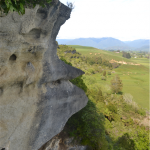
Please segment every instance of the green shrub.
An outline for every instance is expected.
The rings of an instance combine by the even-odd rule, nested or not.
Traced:
[[[59,59],[61,60],[67,64],[71,66],[72,66],[72,64],[62,57]]]
[[[104,71],[103,74],[103,76],[106,76],[106,71]]]
[[[106,74],[111,75],[111,71],[107,71],[109,72]]]
[[[146,116],[146,111],[144,109],[140,108],[137,110],[137,113],[143,116]]]
[[[99,143],[100,139],[101,139],[105,140],[104,125],[104,118],[103,114],[98,114],[97,111],[95,104],[90,100],[89,100],[86,106],[81,110],[75,114],[68,120],[67,125],[69,128],[69,132],[70,136],[76,137],[75,138],[76,140],[80,138],[82,139],[81,144],[85,145],[89,145],[90,146],[94,149],[98,150],[101,146]]]
[[[101,80],[106,80],[106,78],[107,77],[103,76],[102,75]]]
[[[119,138],[117,143],[119,143],[117,144],[125,150],[135,150],[135,143],[133,139],[132,140],[128,133],[126,133],[121,137]]]
[[[134,141],[135,145],[135,150],[149,150],[149,132],[144,129],[140,128],[142,127],[136,126],[136,131],[132,130],[134,131],[130,132],[130,135]]]
[[[121,78],[117,75],[116,74],[112,80],[111,79],[111,84],[112,92],[115,93],[121,92],[123,86],[122,82],[123,81],[119,79]]]
[[[132,110],[132,106],[128,104],[125,103],[123,106],[123,111],[128,112],[131,110]]]
[[[88,72],[92,73],[90,74],[95,74],[95,70],[91,68],[87,70],[89,71]]]
[[[117,113],[117,107],[115,105],[110,103],[110,104],[107,105],[107,108],[111,111],[115,113]]]
[[[134,121],[130,116],[134,117],[132,118],[139,117],[141,115],[145,116],[146,112],[138,106],[138,108],[136,104],[133,100],[132,96],[128,94],[118,95],[120,94],[114,94],[110,93],[106,93],[105,87],[101,87],[102,91],[100,90],[100,86],[92,75],[91,76],[92,71],[88,72],[90,69],[97,73],[98,69],[102,72],[104,71],[102,65],[107,65],[107,61],[103,61],[103,64],[100,60],[100,66],[98,62],[98,57],[89,58],[86,56],[81,56],[77,55],[76,58],[68,59],[68,57],[74,56],[74,54],[68,53],[63,56],[64,52],[63,51],[72,50],[66,46],[62,46],[64,50],[62,50],[60,45],[59,56],[63,57],[67,60],[63,60],[67,63],[70,62],[77,67],[84,68],[86,73],[85,75],[75,79],[73,79],[72,83],[87,91],[86,93],[88,96],[90,102],[88,102],[87,106],[77,113],[72,116],[67,123],[69,127],[69,134],[77,139],[83,139],[79,141],[84,145],[88,145],[91,146],[93,150],[148,150],[148,131],[146,131],[145,127],[139,127],[139,124]],[[120,93],[123,86],[122,82],[119,78],[115,76],[114,80],[112,82],[112,86],[114,86],[114,90],[119,84],[120,86],[118,88]],[[107,75],[112,74],[108,70]],[[112,90],[113,93],[118,93],[116,92]],[[77,62],[76,59],[80,61],[81,62]],[[89,61],[90,62],[92,66],[89,65]],[[85,80],[86,85],[83,84]],[[113,70],[112,73],[116,73]],[[86,84],[88,87],[87,89]]]
[[[87,91],[87,87],[82,78],[82,75],[74,79],[70,80],[70,82],[71,82],[77,86],[82,89],[86,92]],[[72,66],[72,64],[64,59],[65,58],[61,58],[61,60],[65,62],[67,64]]]
[[[80,88],[84,90],[84,92],[87,92],[87,87],[82,78],[82,75],[74,79],[70,80],[70,82],[71,82]]]

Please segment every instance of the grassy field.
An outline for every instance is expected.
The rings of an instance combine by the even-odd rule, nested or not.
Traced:
[[[108,60],[115,59],[117,61],[134,62],[126,58],[122,57],[122,53],[116,53],[114,52],[101,50],[96,48],[83,46],[73,45],[68,45],[71,47],[75,48],[77,51],[86,56],[100,56]]]
[[[117,53],[109,51],[100,50],[92,47],[79,46],[75,45],[69,45],[74,48],[79,52],[84,55],[89,56],[101,55],[101,57],[108,59],[106,60],[111,60],[113,59],[117,61],[124,61],[128,63],[141,64],[137,66],[136,65],[122,64],[119,68],[113,69],[116,72],[111,75],[107,76],[107,77],[106,81],[102,80],[101,79],[101,74],[93,74],[92,77],[95,81],[91,82],[92,85],[93,83],[93,88],[95,85],[103,87],[102,88],[103,92],[107,91],[108,93],[110,89],[110,82],[113,77],[115,74],[119,74],[121,81],[122,79],[123,85],[123,91],[122,89],[123,94],[125,93],[129,93],[133,96],[134,102],[135,100],[138,104],[147,109],[149,108],[149,60],[146,58],[135,58],[127,59],[122,57],[122,53]]]

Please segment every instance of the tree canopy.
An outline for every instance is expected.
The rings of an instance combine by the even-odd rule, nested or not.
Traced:
[[[45,4],[48,3],[50,4],[52,1],[53,0],[0,0],[0,11],[4,13],[8,14],[9,11],[13,11],[11,12],[15,11],[19,13],[19,15],[22,14],[22,15],[25,14],[25,8],[32,7],[34,8],[36,5],[37,4],[38,4],[43,7],[45,7]]]
[[[124,57],[130,59],[131,57],[130,53],[124,52],[123,53],[122,57]]]
[[[121,92],[123,86],[122,82],[119,77],[118,75],[115,75],[113,79],[111,80],[111,84],[112,92],[115,93]]]

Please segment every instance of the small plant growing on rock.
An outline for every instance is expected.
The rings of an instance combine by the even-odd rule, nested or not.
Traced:
[[[71,2],[67,2],[67,6],[71,9],[71,11],[75,8],[74,4]]]

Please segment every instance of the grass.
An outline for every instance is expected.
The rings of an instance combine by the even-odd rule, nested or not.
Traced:
[[[147,68],[149,68],[149,59],[145,58],[132,58],[132,61],[137,62],[142,65],[146,67]]]
[[[111,75],[107,75],[107,80],[105,81],[101,80],[101,75],[103,74],[95,74],[91,75],[94,80],[95,78],[95,82],[89,84],[94,87],[93,88],[96,86],[101,86],[104,93],[105,91],[109,92],[110,90],[109,86],[111,80],[115,74],[119,74],[120,78],[121,79],[123,83],[123,87],[122,92],[125,93],[130,93],[133,97],[134,101],[135,101],[141,106],[147,109],[149,109],[149,60],[146,58],[135,58],[127,59],[122,57],[122,53],[117,53],[109,51],[100,50],[92,47],[88,47],[75,45],[69,45],[74,48],[79,52],[84,55],[89,56],[95,56],[95,52],[96,53],[101,53],[96,55],[100,55],[108,60],[115,59],[113,60],[120,61],[131,62],[140,64],[139,66],[131,65],[122,65],[118,68],[114,69],[115,73]]]
[[[116,53],[114,52],[101,50],[96,48],[83,46],[73,45],[68,45],[76,49],[77,51],[86,56],[88,55],[89,56],[101,56],[106,59],[109,60],[114,59],[118,61],[122,61],[122,60],[127,62],[131,62],[129,59],[125,58],[122,57],[122,53]],[[90,54],[91,53],[93,54]]]

